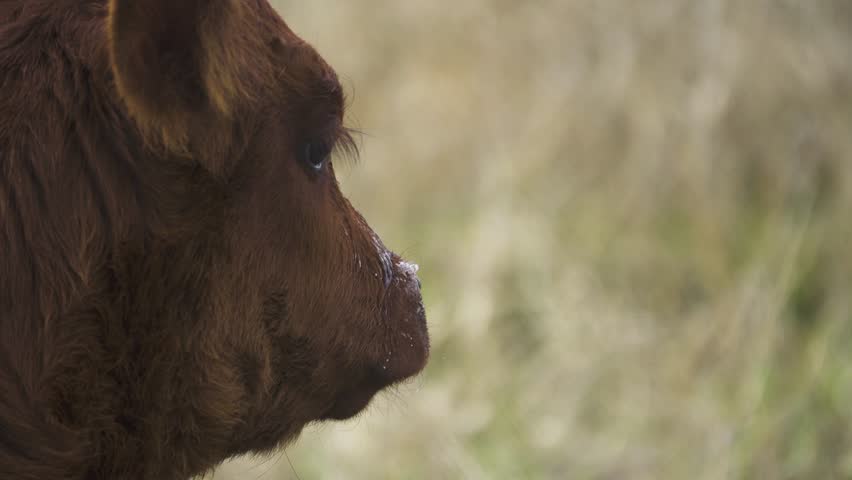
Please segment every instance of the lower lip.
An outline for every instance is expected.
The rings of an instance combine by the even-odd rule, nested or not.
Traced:
[[[330,410],[323,416],[324,419],[335,420],[345,420],[353,417],[365,409],[379,389],[371,387],[365,387],[362,389],[354,389],[341,395]]]

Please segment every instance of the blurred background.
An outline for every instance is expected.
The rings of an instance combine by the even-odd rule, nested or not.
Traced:
[[[345,192],[392,248],[420,263],[433,343],[432,361],[422,377],[376,399],[368,412],[351,422],[310,426],[295,445],[271,457],[238,459],[219,468],[214,479],[813,479],[852,478],[852,90],[852,3],[847,0],[538,0],[393,1],[389,0],[278,0],[273,2],[294,30],[318,49],[339,73],[350,97],[349,125],[363,131],[361,162],[335,165]]]

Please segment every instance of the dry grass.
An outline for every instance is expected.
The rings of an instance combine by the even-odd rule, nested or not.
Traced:
[[[852,263],[848,244],[852,236],[852,4],[846,0],[645,0],[640,2],[586,0],[407,2],[385,0],[277,2],[291,26],[318,47],[343,76],[352,96],[351,124],[365,131],[362,164],[341,170],[345,190],[387,242],[421,264],[434,344],[432,364],[419,380],[385,396],[355,422],[310,427],[288,453],[301,479],[823,479],[852,477]],[[296,478],[282,456],[253,467],[249,458],[222,467],[216,480]]]

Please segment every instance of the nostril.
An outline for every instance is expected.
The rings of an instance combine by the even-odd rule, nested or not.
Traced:
[[[392,281],[394,276],[391,256],[389,252],[385,251],[380,253],[380,257],[383,273],[384,288],[387,289],[390,285]]]
[[[394,278],[393,259],[392,254],[384,246],[379,238],[374,233],[371,239],[374,247],[378,255],[380,264],[381,264],[383,285],[385,289],[389,288]],[[379,277],[377,273],[375,277]]]

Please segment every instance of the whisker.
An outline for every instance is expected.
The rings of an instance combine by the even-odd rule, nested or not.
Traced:
[[[285,449],[284,451],[284,455],[286,458],[290,467],[292,472],[296,478],[297,480],[301,480],[301,478],[295,468],[289,456],[286,451]]]

